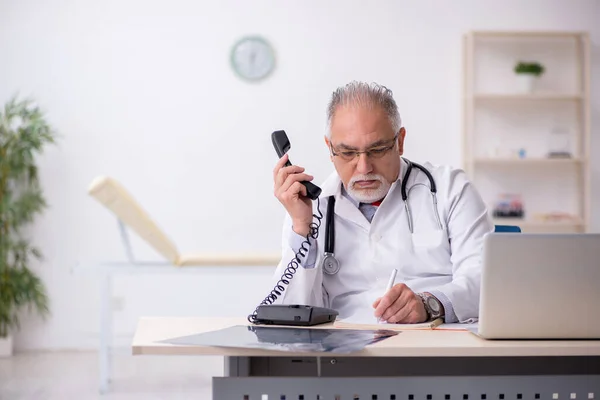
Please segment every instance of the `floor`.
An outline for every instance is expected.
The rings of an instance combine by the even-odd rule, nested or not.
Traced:
[[[70,399],[85,400],[92,399],[115,400],[146,400],[169,399],[177,400],[192,399],[211,399],[211,377],[216,376],[223,376],[223,359],[219,357],[146,356],[142,357],[125,354],[114,355],[114,371],[111,391],[103,396],[98,391],[98,360],[96,352],[46,352],[42,353],[18,353],[10,358],[0,358],[0,400],[61,400]]]

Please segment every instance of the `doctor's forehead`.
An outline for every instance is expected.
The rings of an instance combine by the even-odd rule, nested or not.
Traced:
[[[330,124],[330,138],[334,145],[342,144],[347,146],[358,147],[373,145],[393,139],[396,132],[387,114],[381,107],[375,106],[369,107],[357,105],[346,105],[337,107],[332,117]]]

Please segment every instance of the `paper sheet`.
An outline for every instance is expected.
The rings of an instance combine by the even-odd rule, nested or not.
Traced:
[[[414,324],[402,324],[390,323],[383,321],[378,322],[376,317],[372,315],[358,314],[354,315],[334,322],[334,327],[354,328],[373,329],[411,330],[424,329],[433,329],[441,324],[443,320],[438,320],[424,323]]]
[[[478,323],[450,323],[448,324],[444,323],[435,328],[437,329],[435,330],[446,330],[461,331],[478,332]]]
[[[366,312],[362,311],[351,316],[334,322],[334,327],[346,328],[369,329],[377,329],[406,330],[428,330],[433,329],[438,330],[478,332],[478,322],[470,323],[444,323],[441,319],[436,321],[416,324],[399,324],[389,323],[385,321],[378,322],[376,317],[370,312]]]

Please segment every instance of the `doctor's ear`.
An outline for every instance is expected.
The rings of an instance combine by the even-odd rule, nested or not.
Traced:
[[[330,142],[327,136],[325,135],[324,134],[324,139],[330,158],[330,160],[333,161],[333,157],[330,150]]]
[[[399,132],[398,137],[398,147],[399,155],[402,155],[404,151],[404,141],[406,133],[406,131],[404,127],[402,127]]]

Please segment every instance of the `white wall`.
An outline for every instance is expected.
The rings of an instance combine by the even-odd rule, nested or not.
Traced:
[[[461,165],[462,34],[471,29],[557,29],[590,31],[593,45],[593,146],[599,154],[600,98],[600,1],[529,0],[391,1],[282,2],[278,1],[115,1],[0,1],[0,101],[17,91],[37,98],[62,136],[59,147],[49,149],[41,160],[42,178],[50,208],[32,230],[47,259],[37,268],[47,284],[54,314],[46,323],[34,317],[25,319],[16,343],[20,349],[94,346],[97,329],[97,281],[91,276],[70,273],[76,264],[123,257],[113,217],[85,194],[89,182],[99,174],[110,174],[124,183],[184,251],[278,251],[283,211],[272,194],[271,170],[276,160],[269,135],[274,129],[286,129],[291,138],[293,161],[303,165],[320,181],[331,171],[324,143],[324,108],[332,89],[353,79],[381,82],[394,90],[408,133],[407,156]],[[116,294],[125,297],[125,310],[117,314],[117,335],[130,334],[138,315],[246,315],[266,292],[265,280],[272,268],[237,268],[182,276],[126,277],[116,280]],[[278,66],[273,76],[262,84],[248,84],[237,79],[229,66],[229,48],[240,36],[251,33],[263,34],[277,48]],[[600,161],[594,160],[594,209],[600,208]],[[158,258],[136,240],[136,251],[147,258]],[[594,230],[600,230],[600,213],[594,211]]]

